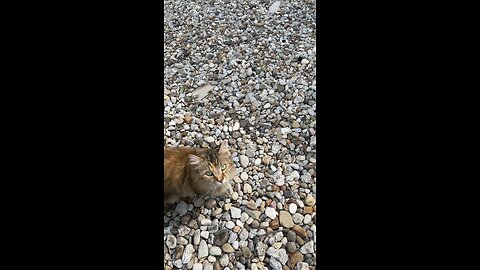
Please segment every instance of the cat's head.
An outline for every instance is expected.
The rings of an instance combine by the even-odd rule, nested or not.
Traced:
[[[213,149],[209,149],[200,155],[199,156],[191,154],[189,156],[189,162],[196,170],[198,177],[202,178],[204,181],[209,182],[221,184],[225,183],[236,175],[236,169],[232,160],[230,150],[229,152],[227,141],[223,141],[220,147]]]

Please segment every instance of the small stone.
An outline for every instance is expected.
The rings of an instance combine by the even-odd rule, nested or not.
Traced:
[[[248,180],[248,174],[246,172],[242,172],[240,176],[240,180],[241,179],[244,181]]]
[[[251,185],[247,183],[245,183],[244,186],[244,193],[248,194],[252,193],[253,190],[252,189]]]
[[[271,269],[276,270],[282,270],[282,264],[274,258],[272,256],[269,261],[269,266],[270,264]]]
[[[265,155],[264,157],[263,155],[262,161],[264,165],[268,165],[270,163],[271,157],[267,155]]]
[[[212,221],[209,219],[205,218],[201,220],[200,223],[202,226],[208,226],[212,224]]]
[[[205,240],[201,240],[198,249],[198,253],[197,257],[199,258],[203,258],[208,256],[208,248],[207,244]]]
[[[247,258],[247,259],[252,257],[252,253],[248,247],[247,246],[243,246],[242,248],[242,252],[244,257]]]
[[[206,136],[204,140],[208,143],[212,143],[216,140],[212,137],[210,136],[207,137]]]
[[[277,230],[279,227],[280,226],[279,219],[277,216],[275,219],[274,217],[274,219],[270,221],[269,226],[272,230]]]
[[[229,235],[227,230],[223,229],[221,230],[220,230],[216,233],[213,241],[216,246],[221,246],[227,242]]]
[[[233,218],[240,218],[241,216],[241,211],[240,209],[235,207],[231,207],[230,210],[232,219]]]
[[[195,231],[193,237],[193,243],[194,245],[198,245],[200,242],[200,230],[198,229],[196,230]]]
[[[285,249],[279,249],[271,247],[267,249],[267,254],[276,259],[282,264],[287,264],[285,263],[289,260],[288,259],[287,253]],[[281,242],[280,245],[281,247]]]
[[[201,237],[205,239],[208,239],[209,233],[208,231],[201,231],[200,234]]]
[[[304,216],[299,213],[296,213],[292,215],[293,222],[297,224],[301,224],[304,218]]]
[[[296,237],[296,242],[301,246],[303,246],[305,243],[305,241],[299,236]]]
[[[249,162],[249,158],[247,156],[243,155],[241,155],[240,158],[240,163],[243,168],[246,168],[248,166]]]
[[[247,208],[243,210],[245,211],[245,212],[254,219],[259,219],[259,218],[261,214],[261,212],[257,210],[251,210]]]
[[[241,223],[246,222],[249,217],[247,213],[246,212],[242,212],[240,220]]]
[[[305,206],[304,209],[303,213],[305,214],[309,214],[313,213],[313,207],[309,206]]]
[[[219,260],[219,262],[221,266],[225,267],[227,266],[229,262],[229,258],[227,254],[224,254]]]
[[[286,211],[280,211],[280,224],[285,227],[288,228],[292,228],[295,224],[293,222],[291,215]]]
[[[172,235],[168,235],[166,240],[166,244],[168,248],[172,249],[176,247],[177,243],[177,241],[176,237]]]
[[[250,201],[246,203],[247,208],[248,208],[252,210],[256,210],[257,207],[255,203],[251,201]]]
[[[307,239],[307,234],[305,230],[305,229],[298,225],[295,225],[292,229],[296,234],[304,239]]]
[[[314,243],[315,242],[311,241],[309,242],[308,242],[300,248],[300,252],[304,253],[302,254],[314,253]]]
[[[304,218],[303,223],[306,224],[310,223],[312,219],[311,215],[308,214],[304,216]]]
[[[235,251],[231,244],[229,243],[224,243],[226,244],[222,245],[222,248],[221,248],[224,252],[229,253],[233,253]]]
[[[304,259],[304,257],[302,253],[298,251],[297,251],[290,254],[289,255],[289,264],[290,268],[294,268],[298,263],[303,261]]]
[[[183,216],[187,213],[188,209],[188,205],[183,201],[180,201],[176,206],[175,210],[174,210],[179,216]]]
[[[175,249],[175,258],[173,259],[177,260],[181,259],[183,254],[184,250],[185,247],[182,245],[177,245],[177,247]]]
[[[195,263],[193,266],[193,270],[202,270],[203,269],[203,265],[200,263]]]
[[[286,248],[288,252],[288,253],[292,253],[296,251],[297,250],[296,245],[294,242],[287,242],[286,247]]]
[[[313,206],[314,205],[316,201],[314,197],[310,194],[308,194],[305,200],[305,203],[310,206]]]
[[[229,229],[232,229],[235,225],[232,221],[228,221],[225,223],[225,227]]]
[[[292,214],[296,213],[297,209],[297,205],[293,203],[291,204],[289,204],[289,212]]]
[[[296,238],[296,233],[294,231],[290,230],[289,230],[286,235],[287,240],[291,242],[294,242]]]
[[[192,114],[186,114],[186,116],[184,118],[185,123],[189,124],[191,123],[193,119],[191,115]]]
[[[268,245],[262,242],[259,242],[256,247],[257,254],[260,256],[265,256],[267,251]]]
[[[212,207],[216,205],[216,201],[213,199],[209,199],[206,203],[205,201],[205,206],[207,209],[211,209]]]
[[[209,254],[215,256],[220,256],[222,252],[221,253],[221,248],[217,246],[212,246],[209,251]]]
[[[180,236],[177,238],[177,245],[187,245],[189,243],[188,240],[187,241],[184,237]]]
[[[272,207],[268,207],[265,209],[265,213],[270,219],[274,219],[277,215],[277,211],[273,208]]]
[[[309,265],[308,263],[304,262],[299,262],[296,267],[295,270],[310,270]]]
[[[230,203],[226,203],[223,207],[225,211],[229,211],[231,207],[231,204]]]
[[[193,256],[194,252],[195,254],[195,249],[192,244],[189,244],[185,247],[184,252],[182,258],[182,262],[183,264],[187,264]]]

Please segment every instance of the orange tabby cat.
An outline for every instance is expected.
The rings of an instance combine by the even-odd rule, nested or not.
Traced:
[[[216,196],[225,194],[230,188],[229,180],[233,178],[236,174],[236,169],[231,158],[231,154],[228,149],[228,145],[225,140],[218,149],[191,148],[187,147],[171,148],[164,148],[164,207],[182,198],[192,198],[197,195],[205,195]]]

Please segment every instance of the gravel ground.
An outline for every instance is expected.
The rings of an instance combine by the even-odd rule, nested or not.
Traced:
[[[196,198],[193,203],[179,202],[166,212],[164,218],[164,263],[166,269],[315,269],[316,217],[316,48],[315,1],[270,1],[254,0],[170,1],[164,0],[164,83],[165,87],[164,104],[164,141],[166,146],[194,146],[201,147],[218,146],[223,138],[228,140],[239,175],[232,180],[233,194],[224,198]]]

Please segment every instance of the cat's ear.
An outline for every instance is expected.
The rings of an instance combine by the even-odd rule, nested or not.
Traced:
[[[202,161],[203,161],[203,159],[195,155],[191,154],[187,156],[189,157],[189,163],[193,165],[197,165],[198,164]]]
[[[219,150],[219,154],[228,154],[229,152],[228,148],[228,144],[227,140],[224,140],[220,146]]]

